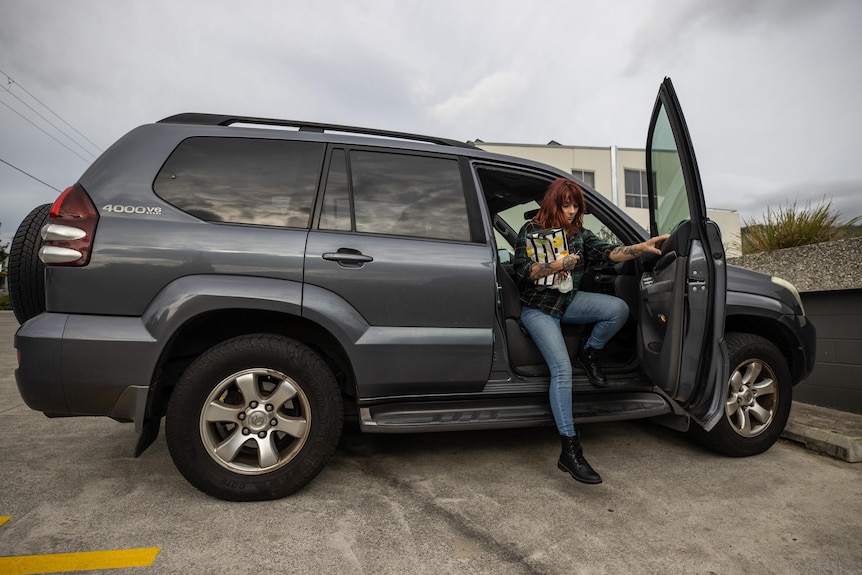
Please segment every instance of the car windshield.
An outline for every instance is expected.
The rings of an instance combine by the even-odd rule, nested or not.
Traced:
[[[650,153],[651,157],[652,174],[656,208],[655,213],[658,234],[669,233],[681,222],[690,218],[689,205],[681,163],[676,143],[667,114],[666,108],[662,104],[653,130]]]

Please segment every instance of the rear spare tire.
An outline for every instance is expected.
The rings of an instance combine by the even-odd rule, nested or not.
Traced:
[[[9,258],[8,283],[9,294],[15,317],[21,324],[45,311],[45,288],[44,265],[39,258],[39,250],[42,244],[41,229],[48,219],[52,204],[44,204],[35,208],[27,215],[18,228],[13,238]]]

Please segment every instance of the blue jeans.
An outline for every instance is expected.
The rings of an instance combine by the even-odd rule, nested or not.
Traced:
[[[573,300],[562,315],[551,315],[535,307],[526,307],[522,309],[520,317],[522,323],[529,333],[549,366],[551,375],[549,395],[551,408],[560,435],[575,436],[572,408],[572,364],[561,330],[561,323],[584,324],[596,322],[585,347],[591,347],[598,350],[604,348],[607,343],[623,326],[629,316],[629,308],[625,301],[617,297],[605,294],[577,291]]]

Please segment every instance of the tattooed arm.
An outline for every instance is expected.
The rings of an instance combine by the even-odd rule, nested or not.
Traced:
[[[571,271],[576,265],[580,255],[573,254],[551,262],[536,262],[532,264],[529,277],[532,280],[536,280],[542,277],[547,276],[560,271]]]
[[[615,262],[621,262],[631,260],[644,254],[651,253],[660,255],[661,251],[658,247],[669,237],[668,233],[663,235],[651,238],[644,242],[628,246],[617,246],[608,253],[608,257]]]

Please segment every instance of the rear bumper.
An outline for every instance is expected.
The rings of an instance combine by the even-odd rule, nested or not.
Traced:
[[[20,396],[30,408],[51,415],[91,415],[106,416],[123,421],[142,421],[148,394],[160,348],[139,318],[95,316],[44,313],[23,324],[15,335],[15,346],[20,355],[19,368],[14,372]]]

